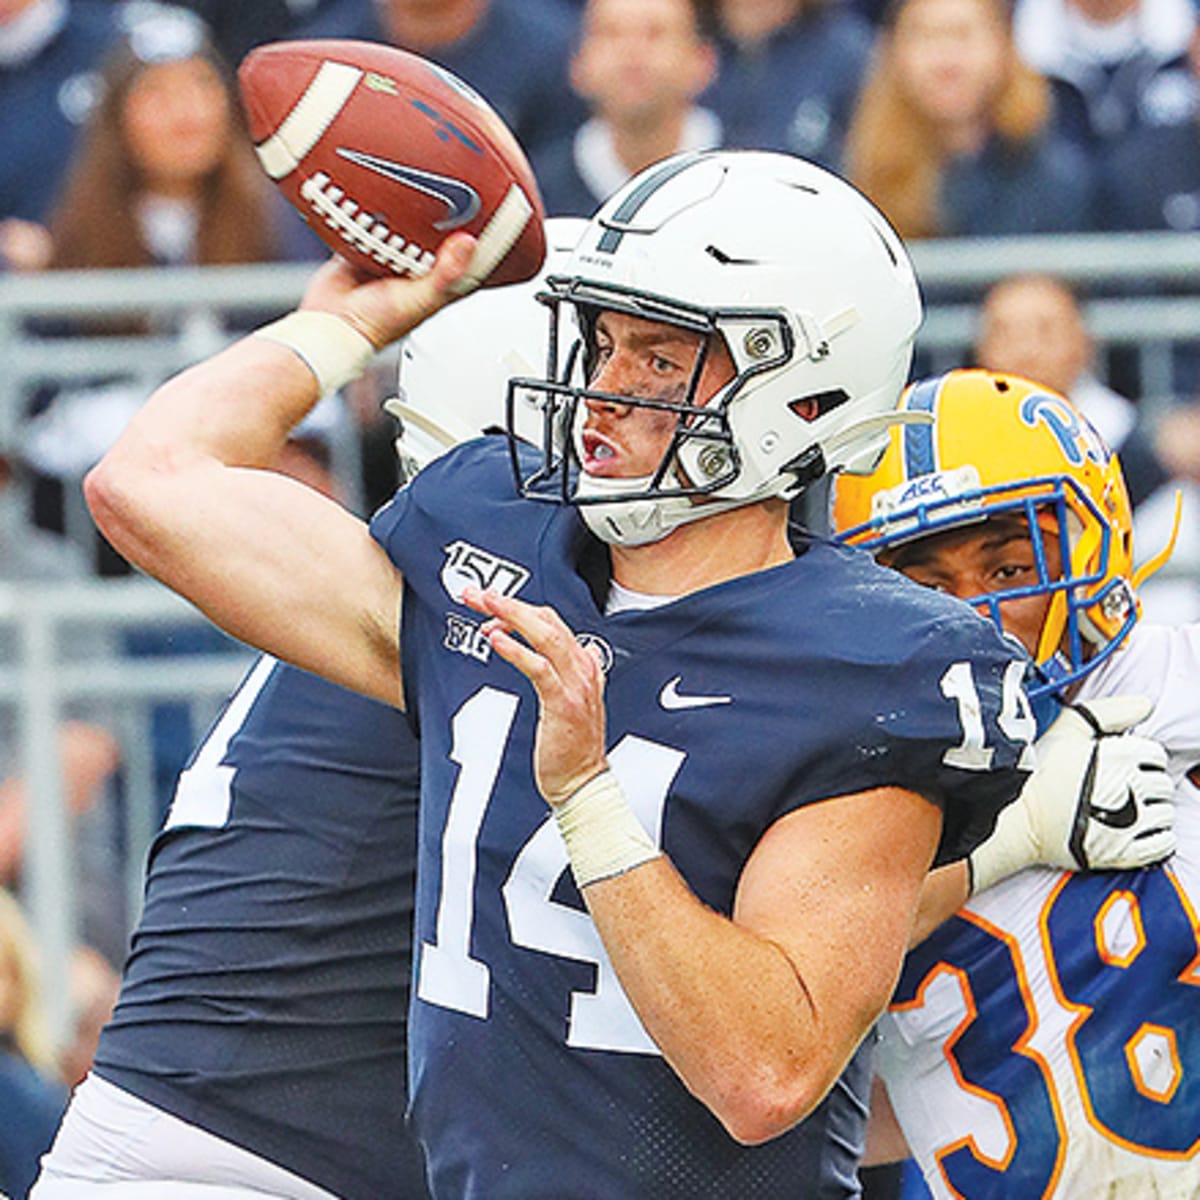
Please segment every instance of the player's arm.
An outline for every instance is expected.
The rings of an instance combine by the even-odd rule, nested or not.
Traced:
[[[707,908],[693,893],[666,857],[659,855],[621,873],[582,885],[582,894],[623,987],[646,1029],[681,1079],[739,1141],[756,1145],[784,1132],[813,1112],[885,1007],[896,985],[920,888],[933,857],[942,825],[937,807],[913,793],[889,788],[836,798],[802,808],[778,820],[759,842],[742,875],[731,919]]]
[[[464,235],[448,240],[433,270],[423,279],[358,281],[341,261],[328,262],[314,277],[299,315],[249,336],[160,386],[84,484],[88,502],[99,527],[123,556],[196,604],[213,621],[239,639],[338,682],[391,703],[400,702],[398,639],[401,580],[383,550],[372,540],[365,523],[315,491],[271,470],[292,430],[320,398],[323,382],[340,383],[376,351],[399,337],[453,298],[453,284],[468,264],[475,240]]]
[[[484,626],[494,650],[528,676],[539,694],[540,712],[535,763],[539,788],[554,810],[585,900],[621,983],[643,1024],[677,1074],[740,1142],[759,1143],[784,1132],[811,1112],[827,1092],[889,999],[898,977],[920,888],[942,832],[940,811],[912,792],[883,788],[812,804],[783,816],[764,834],[742,873],[731,919],[706,907],[637,826],[604,759],[603,672],[594,656],[581,647],[554,611],[468,588],[466,601],[496,619]]]
[[[933,857],[941,827],[939,810],[923,798],[897,789],[881,789],[809,805],[779,820],[764,836],[743,871],[731,920],[703,906],[664,856],[583,888],[583,895],[623,987],[645,1026],[679,1076],[741,1142],[758,1143],[778,1135],[808,1115],[823,1098],[885,1006],[896,984],[921,883]]]

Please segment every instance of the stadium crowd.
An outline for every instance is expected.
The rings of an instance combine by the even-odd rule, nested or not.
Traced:
[[[904,240],[1055,234],[1200,233],[1200,8],[1190,0],[759,0],[183,0],[0,0],[0,149],[0,271],[10,276],[76,269],[321,261],[327,252],[259,171],[237,102],[234,68],[250,48],[276,39],[349,38],[383,41],[433,58],[473,85],[505,118],[530,156],[549,216],[584,218],[638,172],[679,151],[753,148],[799,155],[842,175],[874,202]],[[30,801],[17,769],[17,731],[6,710],[0,725],[0,979],[16,998],[0,1006],[0,1192],[24,1198],[114,1003],[132,924],[118,878],[122,751],[102,712],[88,707],[65,718],[59,738],[82,889],[81,940],[72,974],[76,1037],[53,1048],[37,1018],[37,955],[21,912],[24,809]],[[1173,624],[1200,618],[1200,346],[1179,356],[1170,396],[1144,397],[1120,358],[1100,353],[1089,330],[1086,298],[1054,275],[1022,273],[999,279],[978,300],[974,365],[1036,378],[1071,398],[1122,457],[1137,545],[1147,551],[1168,541],[1182,492],[1176,559],[1191,582],[1149,583],[1140,591],[1147,615]],[[0,452],[0,579],[60,586],[65,580],[129,575],[131,565],[90,526],[80,538],[81,483],[162,379],[103,373],[31,391]],[[394,360],[330,398],[296,430],[276,468],[372,513],[404,479],[379,402],[393,389]],[[155,719],[155,754],[164,819],[200,734],[166,704]],[[30,321],[27,337],[163,332],[161,317]],[[864,1194],[874,1200],[914,1200],[928,1194],[913,1165],[864,1168]],[[118,648],[128,658],[226,644],[217,631],[177,635],[146,629]],[[247,332],[235,313],[195,333],[199,345]],[[357,453],[352,481],[331,470],[335,448],[348,435]],[[322,684],[307,700],[351,720],[340,698]],[[282,671],[280,691],[305,687]],[[394,716],[364,709],[382,727]],[[112,649],[80,645],[80,657]]]

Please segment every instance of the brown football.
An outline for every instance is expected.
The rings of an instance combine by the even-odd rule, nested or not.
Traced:
[[[476,235],[479,243],[468,277],[486,287],[528,280],[538,272],[545,257],[544,211],[532,170],[519,144],[496,112],[464,82],[445,69],[417,55],[384,44],[346,40],[297,40],[267,44],[249,52],[238,69],[239,88],[257,153],[265,170],[328,246],[359,268],[373,275],[419,275],[427,271],[443,238],[459,228]]]

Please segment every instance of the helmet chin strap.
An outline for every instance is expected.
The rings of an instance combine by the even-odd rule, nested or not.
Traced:
[[[884,443],[891,428],[896,425],[933,425],[934,414],[922,411],[894,410],[858,419],[827,437],[821,442],[827,461],[838,463],[838,468],[852,472],[868,469],[873,461],[884,448]]]
[[[381,406],[385,412],[424,433],[442,448],[449,448],[476,435],[480,431],[474,431],[455,421],[453,415],[448,413],[442,421],[436,420],[420,409],[414,407],[399,396],[385,398]]]
[[[782,475],[754,494],[742,497],[700,497],[676,496],[663,498],[645,497],[622,499],[631,492],[644,491],[651,486],[652,477],[609,479],[582,474],[576,494],[581,497],[612,496],[611,501],[578,505],[578,510],[588,528],[602,541],[609,545],[638,546],[656,542],[681,526],[777,496],[787,496],[788,480]]]

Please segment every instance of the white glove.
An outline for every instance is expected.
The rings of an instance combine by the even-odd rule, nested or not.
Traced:
[[[1153,704],[1142,696],[1109,697],[1067,707],[1036,744],[1037,766],[1017,800],[1001,811],[994,832],[969,856],[972,895],[1031,865],[1042,864],[1071,870],[1143,868],[1163,860],[1175,850],[1173,786],[1166,770],[1167,752],[1154,740],[1125,731],[1149,715]]]

